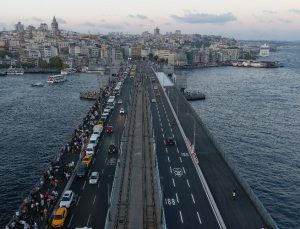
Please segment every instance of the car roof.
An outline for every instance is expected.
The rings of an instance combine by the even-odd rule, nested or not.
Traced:
[[[66,208],[64,207],[60,207],[62,208],[58,208],[55,213],[58,214],[62,214],[65,210],[66,212]]]
[[[100,174],[96,171],[95,171],[91,173],[91,176],[94,176]]]

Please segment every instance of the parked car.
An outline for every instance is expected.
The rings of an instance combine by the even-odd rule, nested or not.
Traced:
[[[151,101],[152,103],[156,103],[156,99],[154,97]]]
[[[62,207],[69,208],[75,199],[75,194],[70,190],[66,190],[64,193],[60,203],[59,205],[62,209]]]
[[[113,126],[108,126],[106,130],[106,131],[108,134],[112,134],[113,132]]]
[[[58,208],[55,212],[52,220],[51,226],[54,228],[58,228],[63,227],[66,220],[67,214],[67,208],[63,207],[62,208]]]
[[[154,90],[157,90],[159,88],[156,86],[154,86]]]
[[[117,103],[120,104],[124,103],[123,102],[122,99],[119,99]]]
[[[117,150],[114,144],[111,144],[108,149],[108,152],[111,153],[115,153]]]
[[[89,180],[89,184],[97,184],[99,179],[99,173],[95,171],[93,171],[90,176]]]

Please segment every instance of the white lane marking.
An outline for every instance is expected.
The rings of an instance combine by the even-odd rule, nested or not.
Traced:
[[[195,204],[195,200],[193,194],[191,192],[191,196],[194,204]]]
[[[176,149],[178,154],[179,154],[179,151],[178,146]]]
[[[181,220],[181,223],[183,223],[183,219],[181,211],[179,211]]]
[[[88,226],[89,226],[89,222],[91,217],[91,214],[89,214],[88,220],[86,224]]]
[[[168,153],[168,148],[165,148],[166,153]]]
[[[163,132],[163,139],[165,137]]]
[[[188,179],[186,180],[187,182],[187,184],[190,189],[190,184]]]
[[[82,190],[84,190],[86,184],[86,180],[83,185]]]
[[[182,168],[185,175],[186,173],[185,168],[183,167]]]
[[[174,178],[172,178],[173,185],[175,188],[175,183]]]
[[[160,126],[162,129],[162,123],[160,121]]]
[[[79,196],[76,203],[76,208],[78,206],[79,202],[79,201],[81,197]]]
[[[74,215],[73,213],[70,219],[67,227],[70,228],[70,226],[74,216]]]
[[[172,169],[170,165],[169,169],[170,167],[170,172],[172,175]]]
[[[168,155],[167,158],[167,159],[170,164],[170,159]]]
[[[169,121],[169,119],[167,118],[168,123]]]
[[[175,193],[177,202],[179,203],[179,199],[177,193]]]
[[[163,129],[161,127],[161,132],[163,132]]]
[[[172,135],[174,136],[172,128],[170,128]],[[170,127],[171,127],[171,126],[170,125]]]
[[[95,194],[93,201],[93,206],[94,204],[96,199],[96,195]]]
[[[201,225],[202,223],[198,210],[197,213],[198,219],[200,223]]]
[[[182,160],[180,156],[179,159],[182,164]]]

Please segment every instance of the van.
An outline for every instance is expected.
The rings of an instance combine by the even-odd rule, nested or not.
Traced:
[[[103,125],[95,125],[93,128],[93,134],[95,134],[99,136],[100,137],[103,130]]]
[[[90,138],[90,139],[89,143],[94,144],[96,146],[98,143],[99,135],[95,134],[92,134]]]
[[[94,153],[95,145],[91,143],[89,143],[86,149],[86,155],[94,155]]]

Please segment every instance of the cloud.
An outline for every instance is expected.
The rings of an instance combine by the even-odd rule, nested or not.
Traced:
[[[67,24],[67,23],[64,19],[60,18],[56,18],[57,23],[60,24]]]
[[[280,18],[280,19],[277,20],[281,22],[284,23],[292,23],[292,21],[290,20]]]
[[[36,17],[32,17],[31,20],[34,21],[39,22],[43,22],[44,20],[40,18]]]
[[[86,22],[80,25],[83,25],[81,26],[92,27],[96,27],[96,24],[92,23],[87,21],[88,22]]]
[[[172,18],[179,22],[187,23],[192,24],[203,24],[207,23],[216,24],[221,24],[226,23],[231,21],[235,21],[238,19],[231,13],[227,13],[218,15],[216,14],[212,14],[196,13],[192,13],[188,12],[183,16],[171,15]]]
[[[124,27],[120,26],[122,25],[116,24],[102,23],[104,24],[100,24],[99,27],[101,28],[111,30],[109,29],[114,30],[120,30]]]
[[[300,10],[298,9],[290,9],[289,12],[296,13],[296,14],[300,14]]]
[[[135,15],[130,14],[129,17],[135,19],[145,20],[149,18],[148,17],[144,15],[139,14]]]
[[[274,11],[268,10],[263,10],[263,13],[272,14],[276,14],[278,12]]]

